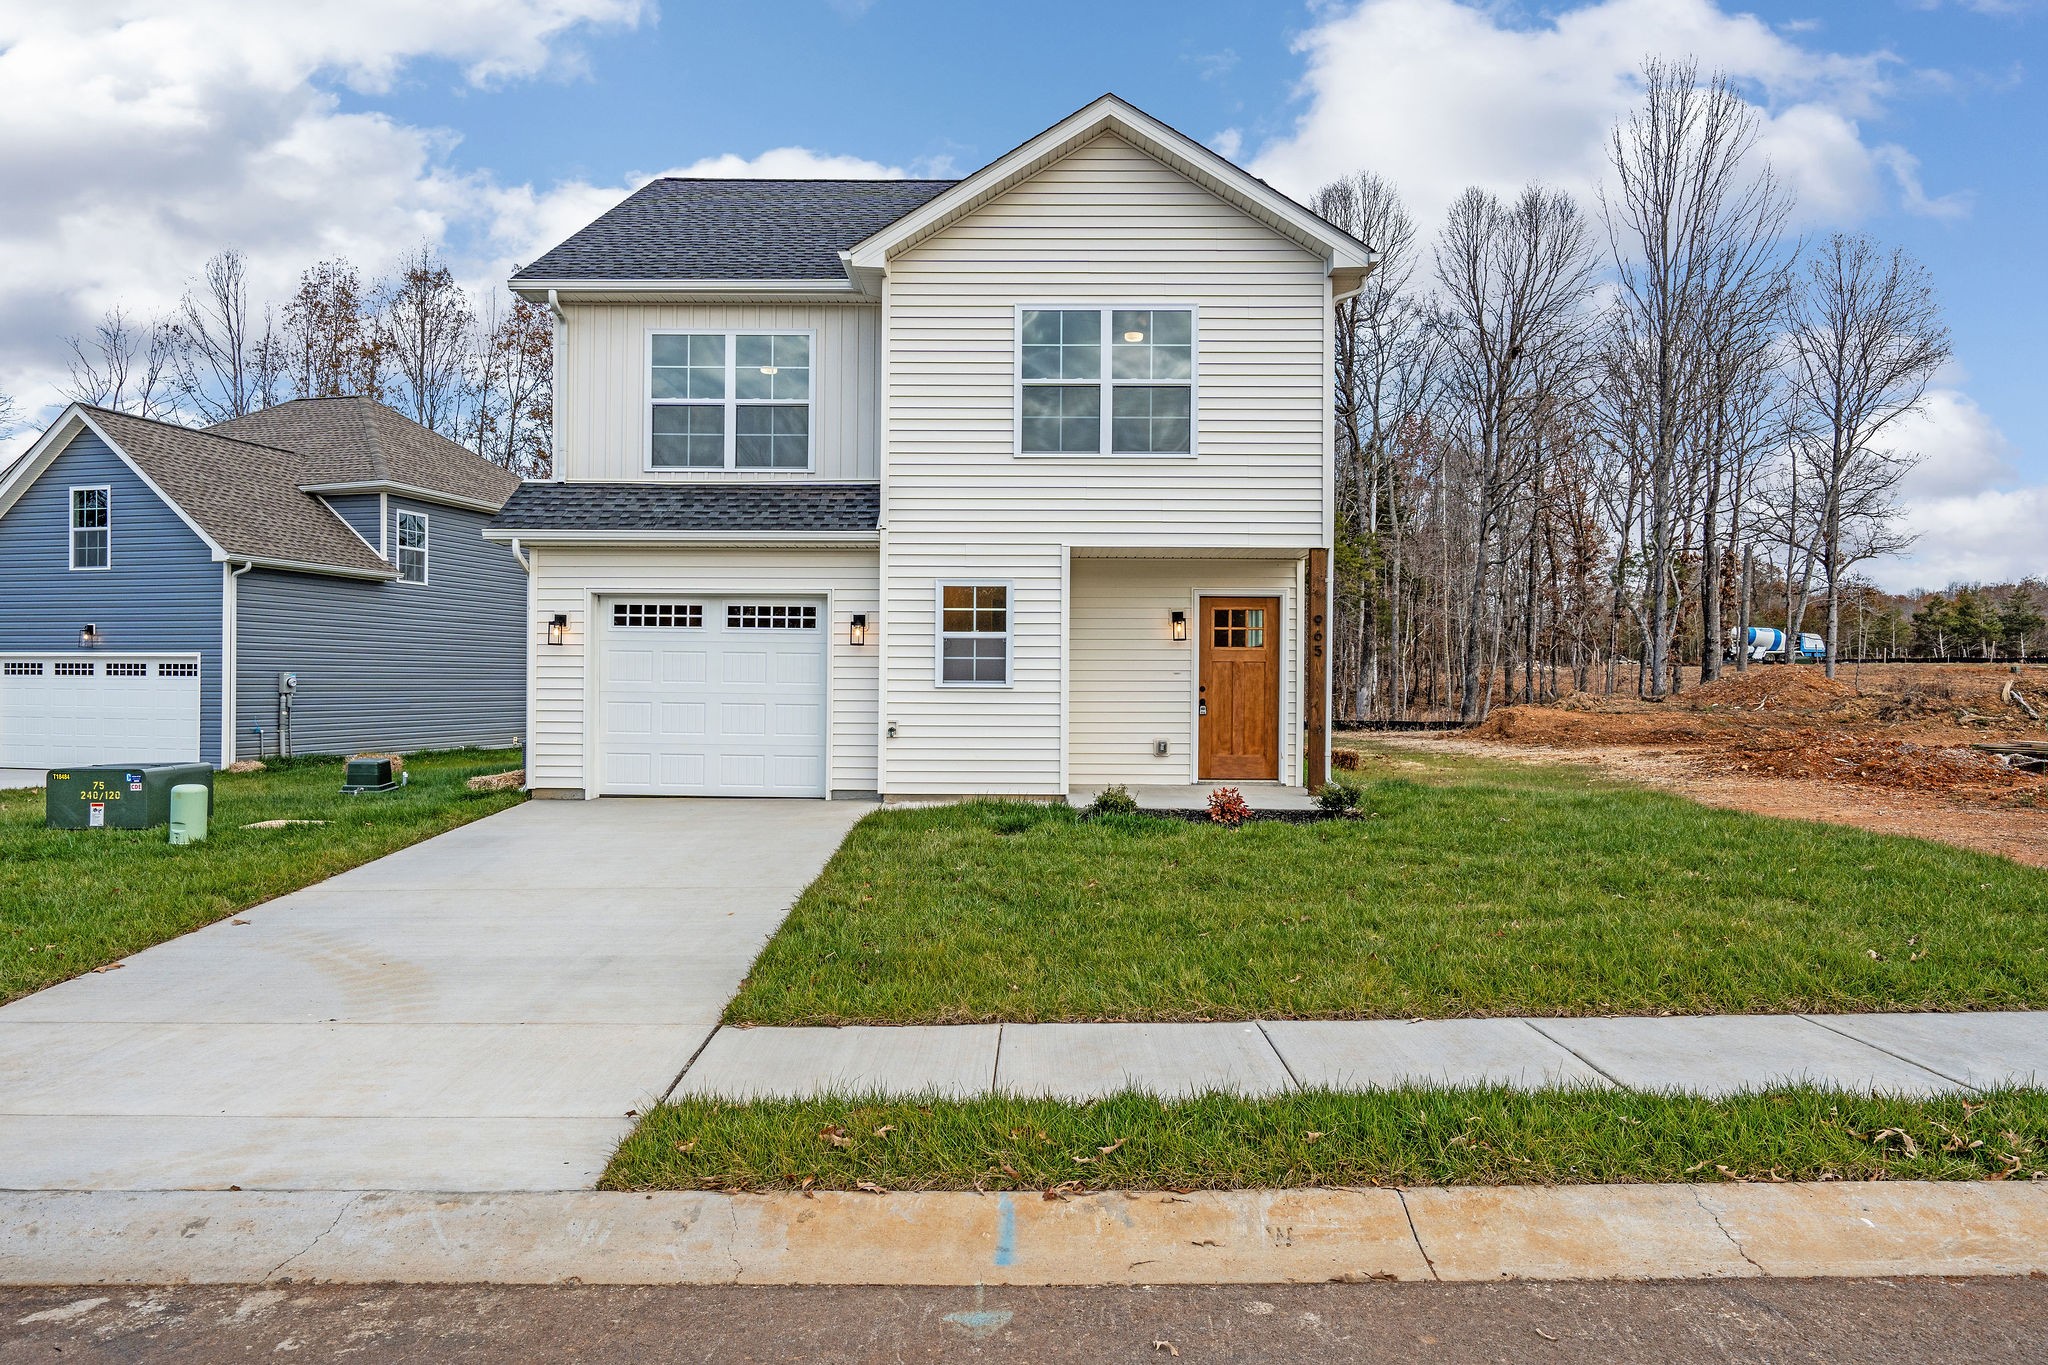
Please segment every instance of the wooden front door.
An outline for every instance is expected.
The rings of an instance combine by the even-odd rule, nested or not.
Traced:
[[[1279,600],[1275,598],[1202,598],[1199,615],[1200,668],[1198,773],[1201,779],[1277,780],[1279,773],[1279,699],[1280,691]]]

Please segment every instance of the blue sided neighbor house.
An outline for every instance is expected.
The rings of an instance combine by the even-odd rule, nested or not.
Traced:
[[[0,480],[0,768],[40,769],[93,763],[203,761],[219,766],[261,756],[506,744],[521,735],[525,706],[525,576],[513,552],[479,534],[520,483],[517,477],[368,398],[293,400],[201,430],[86,406],[72,406]]]

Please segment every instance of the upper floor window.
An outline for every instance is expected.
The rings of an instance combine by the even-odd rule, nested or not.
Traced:
[[[1194,315],[1191,309],[1113,308],[1025,308],[1020,310],[1018,450],[1027,454],[1186,454],[1193,453]]]
[[[423,584],[428,582],[429,563],[428,516],[422,512],[400,511],[396,514],[396,565],[400,582]]]
[[[651,407],[649,467],[655,469],[808,470],[811,466],[812,337],[806,332],[658,332],[651,337],[649,390]]]
[[[71,570],[110,568],[110,489],[106,487],[77,487],[70,490],[69,552]]]

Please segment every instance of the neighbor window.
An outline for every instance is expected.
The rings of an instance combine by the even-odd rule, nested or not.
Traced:
[[[982,584],[947,584],[940,587],[939,682],[954,685],[1001,685],[1010,682],[1010,619],[1007,586]]]
[[[1193,451],[1194,313],[1188,309],[1072,308],[1025,308],[1020,313],[1019,451],[1034,454],[1186,454]]]
[[[400,582],[423,584],[428,582],[429,555],[428,518],[426,514],[401,510],[396,516],[396,565]]]
[[[810,466],[812,340],[808,333],[691,332],[654,334],[650,350],[650,467],[657,469],[734,469],[807,470]]]
[[[110,490],[106,487],[83,487],[70,489],[70,567],[75,570],[104,569],[110,567]]]

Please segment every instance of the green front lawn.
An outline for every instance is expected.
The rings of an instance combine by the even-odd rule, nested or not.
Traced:
[[[522,801],[521,791],[479,793],[466,790],[467,778],[520,767],[519,751],[461,750],[408,757],[409,785],[395,792],[343,796],[341,759],[292,760],[257,774],[218,774],[210,838],[202,844],[172,848],[164,830],[45,830],[41,789],[0,791],[0,1004]],[[279,818],[327,822],[255,831],[240,826]]]
[[[2039,1008],[2048,1005],[2048,873],[1945,845],[1720,810],[1569,769],[1407,754],[1369,759],[1363,820],[1305,825],[1251,823],[1237,830],[1145,817],[1086,822],[1067,809],[1000,802],[876,813],[858,826],[767,947],[725,1017],[735,1024],[949,1023],[1003,1021],[1457,1016]]]
[[[1128,1093],[1085,1105],[997,1098],[926,1103],[823,1100],[725,1105],[698,1100],[661,1105],[649,1113],[616,1153],[600,1184],[607,1189],[908,1189],[1208,1189],[1361,1185],[1536,1184],[1756,1180],[2040,1178],[2048,1161],[2048,1093],[2022,1090],[1915,1102],[1798,1088],[1716,1100],[1634,1093],[1575,1091],[1524,1094],[1498,1089],[1296,1093],[1258,1101],[1217,1095],[1170,1103]]]

